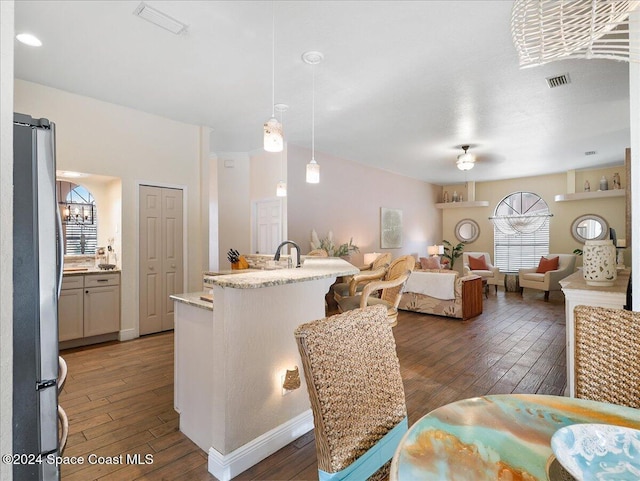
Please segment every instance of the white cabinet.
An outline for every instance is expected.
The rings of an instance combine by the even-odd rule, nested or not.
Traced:
[[[120,273],[91,273],[82,275],[64,276],[58,309],[59,315],[59,341],[80,340],[108,334],[118,334],[120,327]],[[106,339],[95,338],[91,341],[101,341]],[[81,346],[82,342],[77,342],[73,344]]]

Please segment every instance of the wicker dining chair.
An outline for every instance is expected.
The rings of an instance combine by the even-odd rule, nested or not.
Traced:
[[[378,479],[388,474],[389,462],[407,429],[407,415],[404,391],[393,333],[387,321],[386,309],[382,306],[371,306],[300,325],[294,333],[300,354],[314,419],[317,458],[320,479],[363,481],[375,473]]]
[[[386,274],[391,261],[391,253],[382,253],[373,262],[360,268],[360,273],[352,276],[345,277],[343,282],[337,283],[332,286],[335,301],[338,302],[341,298],[361,293],[365,283],[374,280],[383,279]],[[354,293],[350,295],[350,289]]]
[[[411,255],[406,255],[397,258],[391,263],[383,280],[373,280],[366,283],[360,296],[350,291],[350,296],[341,298],[338,302],[338,307],[341,312],[359,308],[363,308],[369,305],[383,304],[387,309],[388,317],[388,322],[393,326],[397,325],[398,307],[404,286],[409,276],[414,269],[415,265],[415,258]],[[379,292],[379,298],[371,295]]]
[[[574,354],[575,384],[575,397],[638,408],[640,407],[640,313],[627,310],[584,306],[578,306],[574,308],[575,348]]]

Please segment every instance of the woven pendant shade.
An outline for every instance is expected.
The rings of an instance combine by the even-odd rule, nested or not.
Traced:
[[[515,0],[512,11],[511,28],[514,44],[518,53],[520,66],[529,67],[567,58],[580,58],[587,59],[596,58],[640,62],[640,43],[630,44],[629,36],[630,24],[630,13],[640,6],[640,1],[626,0]]]

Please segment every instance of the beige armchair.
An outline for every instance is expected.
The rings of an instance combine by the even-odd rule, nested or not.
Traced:
[[[500,274],[499,268],[492,265],[489,253],[485,252],[463,252],[463,275],[465,276],[473,274],[481,277],[487,281],[487,285],[492,285],[495,287],[495,291],[497,294],[498,285],[500,285],[502,280]],[[474,258],[478,258],[483,255],[488,268],[487,270],[474,270],[469,267],[469,256],[473,256]]]
[[[550,260],[554,257],[559,257],[558,265],[558,269],[540,273],[536,272],[538,267],[528,268],[521,268],[519,271],[519,283],[521,294],[524,288],[529,288],[541,290],[545,292],[544,299],[548,301],[550,291],[559,291],[561,288],[559,281],[573,273],[575,269],[576,259],[576,255],[572,254],[550,254],[543,256]]]

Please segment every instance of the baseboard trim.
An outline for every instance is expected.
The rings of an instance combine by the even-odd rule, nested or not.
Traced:
[[[209,448],[208,459],[208,471],[220,481],[228,481],[314,428],[312,411],[309,409],[296,417],[264,434],[226,455],[221,454],[213,448]]]
[[[135,329],[127,329],[123,330],[120,330],[119,333],[119,337],[118,337],[120,341],[126,341],[134,339],[138,337]]]

